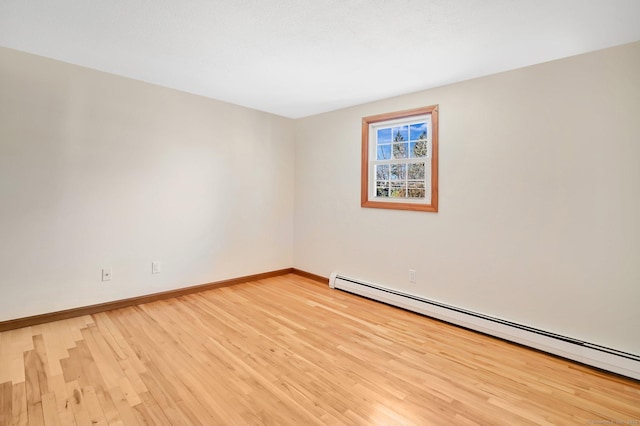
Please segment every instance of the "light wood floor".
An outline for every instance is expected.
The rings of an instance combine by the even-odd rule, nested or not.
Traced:
[[[513,425],[536,424],[640,424],[640,382],[605,373],[322,286],[298,275],[288,275],[119,310],[0,333],[0,424],[102,425],[107,424],[213,424],[236,425],[252,424],[297,425],[330,424]]]

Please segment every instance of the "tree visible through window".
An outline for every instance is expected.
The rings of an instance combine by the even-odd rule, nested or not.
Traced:
[[[424,108],[363,118],[362,207],[370,207],[432,211],[437,211],[437,105]]]

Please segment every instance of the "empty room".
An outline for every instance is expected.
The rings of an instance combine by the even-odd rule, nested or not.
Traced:
[[[300,0],[80,1],[0,0],[0,425],[598,425],[640,425],[640,0],[546,0]]]

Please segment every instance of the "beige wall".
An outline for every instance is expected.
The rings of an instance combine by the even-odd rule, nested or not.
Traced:
[[[628,45],[303,119],[291,120],[6,49],[0,48],[0,321],[293,266],[322,275],[336,271],[437,300],[623,350],[640,354],[640,165],[640,43]],[[436,214],[359,208],[360,166],[360,123],[363,116],[439,103],[440,107],[440,212]],[[113,267],[113,281],[101,283],[100,268]],[[163,274],[150,275],[151,260],[163,261]],[[408,268],[417,269],[417,284],[408,283]]]
[[[334,271],[451,304],[626,351],[640,354],[640,67],[640,43],[623,46],[298,120],[296,124],[296,158],[294,266],[326,277]],[[360,174],[361,117],[434,104],[440,104],[440,210],[439,214],[360,208]],[[417,284],[408,283],[408,268],[417,269]]]
[[[293,188],[293,124],[291,120],[11,50],[0,48],[0,321],[123,298],[292,266]],[[100,282],[101,267],[113,268],[113,280],[107,283]],[[151,260],[162,261],[163,273],[151,275]]]

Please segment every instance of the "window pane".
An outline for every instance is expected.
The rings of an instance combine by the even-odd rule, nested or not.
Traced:
[[[407,186],[406,182],[391,182],[390,187],[390,197],[399,198],[405,198],[406,196]]]
[[[424,181],[409,181],[408,184],[408,197],[411,198],[425,198],[425,185]]]
[[[382,181],[378,181],[376,184],[376,196],[379,197],[388,197],[389,195],[389,182]]]
[[[377,132],[377,142],[378,144],[387,143],[391,143],[392,141],[392,129],[390,128],[387,128],[383,129],[378,129]]]
[[[377,188],[376,192],[376,196],[379,197],[389,197],[389,189],[387,188]]]
[[[406,177],[406,164],[393,164],[391,165],[390,166],[390,179],[395,179],[396,180],[401,179],[405,179]]]
[[[427,124],[428,123],[424,122],[422,123],[418,123],[410,125],[410,140],[414,141],[420,139],[426,139],[427,137]]]
[[[394,143],[393,146],[393,158],[407,158],[408,156],[408,143],[404,142],[406,143]]]
[[[393,140],[394,142],[407,141],[408,139],[408,126],[404,126],[394,127],[393,130]]]
[[[427,146],[428,141],[426,140],[420,140],[415,142],[411,142],[410,153],[411,151],[411,157],[414,158],[426,157],[428,154],[428,144]]]
[[[409,164],[408,177],[410,179],[424,179],[425,177],[425,163],[421,162],[423,163],[415,163]]]
[[[381,160],[390,159],[391,157],[391,145],[382,145],[377,147],[377,160]]]
[[[421,189],[409,188],[408,191],[408,198],[417,198],[424,199],[425,197],[425,189]]]
[[[376,179],[379,180],[388,180],[389,178],[389,165],[377,165],[376,168]]]

